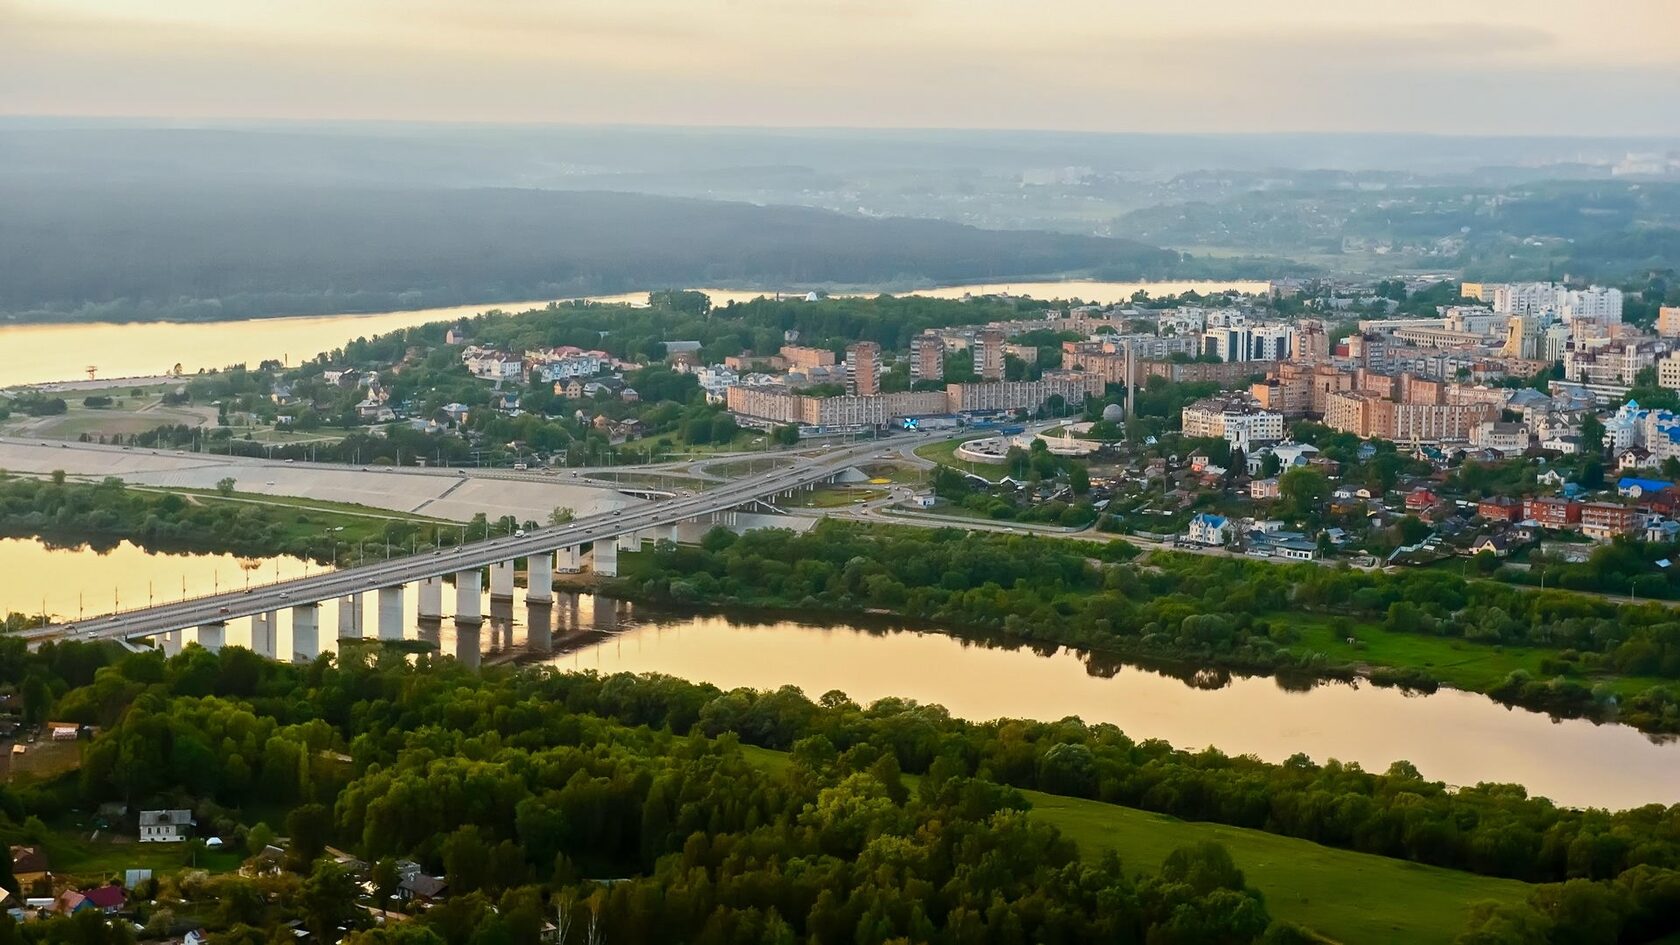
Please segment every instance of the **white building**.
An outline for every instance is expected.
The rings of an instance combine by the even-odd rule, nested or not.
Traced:
[[[1492,449],[1497,450],[1509,456],[1522,453],[1527,450],[1530,442],[1530,433],[1522,423],[1493,420],[1485,420],[1472,427],[1469,440],[1472,446],[1482,449]]]
[[[1228,542],[1231,532],[1231,526],[1229,520],[1222,516],[1210,513],[1201,513],[1191,518],[1186,535],[1186,540],[1198,544],[1210,546],[1222,546]]]
[[[181,842],[188,839],[193,822],[190,810],[150,810],[139,812],[139,842]]]
[[[1253,325],[1240,323],[1222,326],[1210,325],[1202,336],[1202,353],[1213,355],[1226,362],[1245,362],[1261,360],[1283,360],[1288,358],[1294,344],[1295,330],[1292,325],[1282,324]]]
[[[1189,437],[1223,438],[1235,448],[1248,452],[1260,444],[1275,443],[1284,438],[1283,413],[1263,408],[1255,398],[1246,392],[1229,392],[1197,401],[1183,408],[1181,412],[1182,432]]]

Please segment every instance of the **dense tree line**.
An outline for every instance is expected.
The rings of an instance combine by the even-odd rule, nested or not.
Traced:
[[[1530,591],[1435,571],[1379,572],[1157,552],[1144,567],[1123,562],[1135,549],[1123,542],[1095,545],[1029,537],[911,529],[867,529],[830,521],[803,535],[777,531],[711,534],[700,546],[659,545],[646,570],[621,581],[624,592],[685,604],[732,603],[849,611],[871,607],[957,627],[991,631],[1027,641],[1050,641],[1136,658],[1170,659],[1194,665],[1349,677],[1353,667],[1301,649],[1288,614],[1311,611],[1345,623],[1349,634],[1361,624],[1378,624],[1389,631],[1459,637],[1480,645],[1520,644],[1556,650],[1547,662],[1552,678],[1537,682],[1521,672],[1489,694],[1508,702],[1571,715],[1616,718],[1650,731],[1680,731],[1680,701],[1673,688],[1657,686],[1623,702],[1583,680],[1601,672],[1680,678],[1680,616],[1664,605],[1627,606],[1572,593]],[[1395,667],[1372,675],[1372,681],[1433,690],[1436,684],[1424,667]]]
[[[547,671],[472,673],[443,660],[360,653],[299,667],[268,663],[237,647],[214,655],[194,647],[171,659],[98,645],[62,644],[34,654],[6,652],[13,675],[68,672],[58,711],[91,713],[108,727],[91,743],[80,778],[0,793],[0,836],[15,836],[24,817],[52,818],[72,804],[102,801],[196,803],[199,809],[286,809],[287,865],[303,877],[259,882],[228,876],[204,890],[219,902],[215,924],[259,942],[290,918],[314,932],[371,924],[353,906],[348,876],[320,856],[329,842],[344,844],[377,864],[408,856],[447,879],[451,901],[410,921],[440,943],[535,942],[551,904],[586,915],[602,940],[649,942],[1037,942],[1238,943],[1300,940],[1289,927],[1273,926],[1262,900],[1218,845],[1188,846],[1142,876],[1113,855],[1085,862],[1055,829],[1029,819],[1020,793],[963,767],[931,770],[912,789],[901,776],[897,753],[847,739],[843,752],[815,724],[821,715],[858,716],[858,707],[831,699],[824,708],[783,692],[763,707],[795,741],[785,770],[749,760],[713,703],[727,696],[716,689],[657,678],[568,676]],[[92,941],[59,922],[50,941]],[[260,824],[246,838],[255,849],[274,835]],[[0,942],[20,934],[0,918]],[[387,870],[375,865],[373,882],[389,883]],[[25,926],[31,942],[48,928]],[[371,930],[362,942],[390,940]],[[583,877],[618,877],[603,886]]]
[[[1680,807],[1649,806],[1618,813],[1561,809],[1504,784],[1449,790],[1399,761],[1382,775],[1298,757],[1280,765],[1132,740],[1111,725],[1010,720],[963,723],[938,708],[890,698],[865,707],[832,692],[813,702],[795,689],[729,691],[664,677],[501,669],[472,673],[447,659],[358,650],[301,667],[265,662],[236,647],[213,655],[192,646],[174,658],[94,644],[51,644],[35,654],[0,639],[0,682],[47,675],[64,708],[104,723],[81,777],[0,792],[0,834],[14,835],[21,817],[53,818],[70,806],[117,799],[139,804],[193,798],[218,810],[286,808],[292,867],[308,877],[243,917],[256,925],[293,917],[334,919],[334,870],[311,862],[331,842],[378,862],[409,855],[447,879],[457,895],[420,922],[442,942],[529,941],[528,937],[477,939],[473,930],[525,916],[556,894],[603,924],[613,941],[1046,941],[1249,942],[1267,927],[1264,907],[1216,847],[1173,854],[1159,873],[1128,881],[1115,860],[1079,861],[1065,840],[1022,816],[1021,787],[1283,833],[1333,845],[1558,885],[1538,887],[1529,907],[1479,910],[1466,942],[1641,940],[1680,929],[1674,868],[1680,867]],[[785,771],[743,755],[736,742],[790,752]],[[1610,938],[1570,937],[1589,921]],[[625,877],[603,890],[581,876]]]

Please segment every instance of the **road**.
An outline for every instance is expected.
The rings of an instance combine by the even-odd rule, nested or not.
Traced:
[[[695,493],[583,517],[567,525],[538,528],[529,532],[252,588],[97,617],[75,623],[53,624],[19,634],[33,646],[52,639],[130,639],[266,613],[379,588],[401,586],[427,578],[437,577],[684,521],[732,509],[830,479],[880,448],[877,444],[823,451],[814,457],[797,457],[790,465]]]

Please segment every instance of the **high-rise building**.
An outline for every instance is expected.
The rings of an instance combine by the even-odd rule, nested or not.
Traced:
[[[1282,325],[1240,323],[1221,326],[1210,325],[1202,336],[1202,353],[1215,356],[1226,362],[1272,361],[1288,359],[1293,345],[1296,331],[1290,326]]]
[[[1292,346],[1291,357],[1298,362],[1314,362],[1328,359],[1330,351],[1329,339],[1322,321],[1309,319],[1297,322]]]
[[[879,393],[879,373],[880,351],[879,345],[873,342],[863,341],[848,345],[846,349],[846,370],[848,391],[853,394],[864,396],[873,395]]]
[[[1003,380],[1005,373],[1004,349],[1006,333],[1000,329],[987,328],[979,331],[976,336],[973,354],[973,365],[975,373],[982,379],[995,380]]]
[[[942,380],[944,376],[944,362],[945,346],[942,338],[933,333],[925,333],[912,339],[910,343],[910,363],[911,377],[913,381],[928,380]]]
[[[1659,314],[1656,324],[1657,334],[1662,337],[1680,337],[1680,306],[1662,306],[1659,310]]]

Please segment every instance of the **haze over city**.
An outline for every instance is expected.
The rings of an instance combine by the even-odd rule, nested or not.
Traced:
[[[321,120],[328,119],[806,127],[839,126],[1178,132],[1362,131],[1473,134],[1669,134],[1680,124],[1680,8],[1668,0],[1537,0],[1525,3],[1189,0],[1171,4],[1083,0],[1031,3],[1014,0],[503,0],[303,0],[287,3],[228,3],[215,0],[6,0],[0,4],[0,112],[24,115]]]

